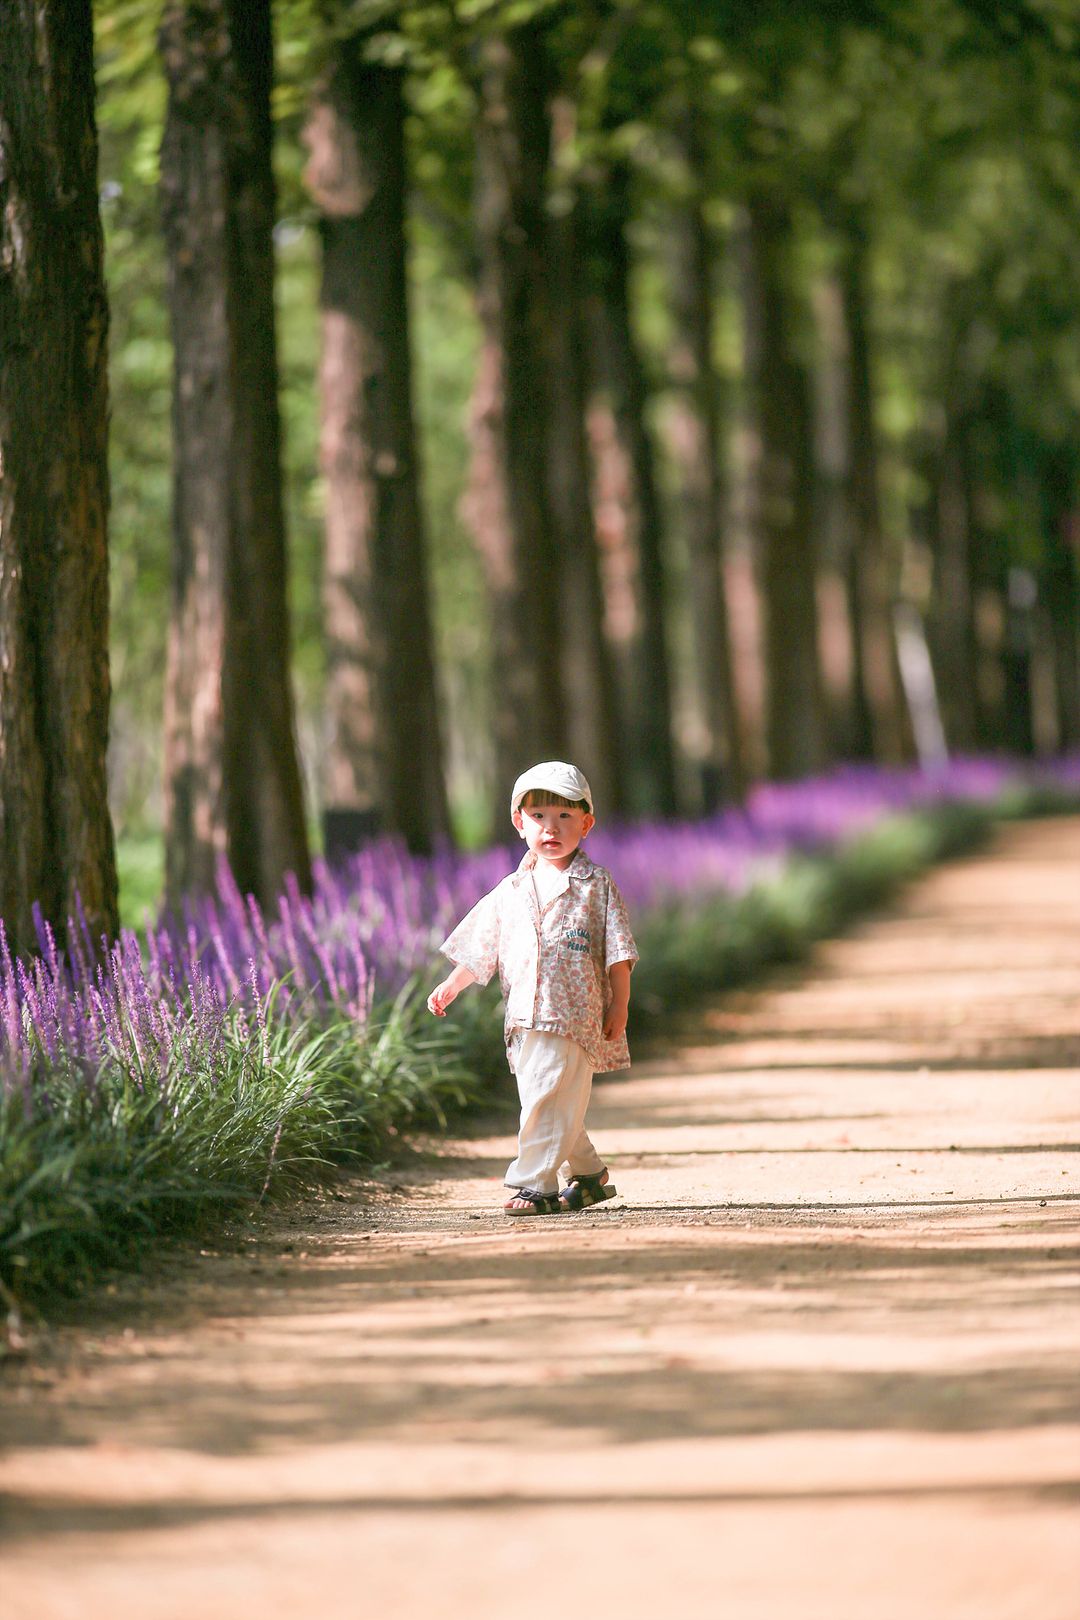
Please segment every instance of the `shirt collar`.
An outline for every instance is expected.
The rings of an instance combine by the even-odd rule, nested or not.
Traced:
[[[561,870],[568,879],[583,881],[591,879],[597,870],[596,866],[587,855],[580,845],[568,867]],[[534,852],[526,851],[514,875],[515,885],[521,882],[523,878],[531,874],[538,858]]]

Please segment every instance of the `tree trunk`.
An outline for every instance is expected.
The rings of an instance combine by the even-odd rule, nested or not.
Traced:
[[[586,425],[588,402],[587,330],[583,298],[585,275],[580,197],[575,188],[550,220],[548,233],[551,377],[550,491],[559,551],[564,664],[569,740],[572,757],[583,765],[605,816],[625,814],[625,748],[618,706],[612,652],[604,631],[605,604],[592,495],[592,468]],[[552,103],[552,125],[555,144],[573,138],[573,105],[559,97]]]
[[[679,809],[672,732],[672,698],[666,620],[666,592],[662,516],[655,472],[655,450],[646,415],[648,391],[644,368],[634,335],[630,304],[630,257],[626,231],[630,215],[629,175],[621,165],[608,173],[602,196],[596,198],[591,211],[592,249],[597,280],[598,374],[609,395],[617,430],[632,476],[642,633],[635,698],[637,755],[641,765],[643,806],[649,813],[673,817]]]
[[[997,673],[1001,691],[999,715],[987,711],[985,700],[979,702],[979,747],[986,748],[1002,743],[1009,754],[1030,758],[1035,752],[1035,725],[1033,675],[1033,660],[1036,619],[1037,588],[1034,576],[1025,569],[1008,570],[1006,587],[1003,593],[1004,635],[999,654]],[[991,731],[995,719],[998,725]]]
[[[591,503],[598,550],[605,641],[611,661],[619,732],[623,742],[625,809],[637,808],[631,789],[635,772],[631,743],[640,660],[641,620],[638,586],[638,561],[634,526],[633,473],[610,406],[602,390],[594,388],[590,372],[586,418],[586,432],[592,470]],[[592,353],[593,310],[587,308],[588,353]]]
[[[748,202],[749,256],[748,310],[760,446],[759,481],[760,565],[765,626],[766,730],[770,775],[791,780],[820,770],[826,762],[817,630],[815,545],[813,527],[812,437],[806,379],[794,353],[790,329],[789,253],[791,229],[786,209],[775,199],[758,193]]]
[[[1041,594],[1050,635],[1054,685],[1057,748],[1063,753],[1080,748],[1080,502],[1075,481],[1076,469],[1072,456],[1064,452],[1051,457],[1044,475],[1044,498],[1047,521]]]
[[[166,698],[166,881],[170,900],[212,886],[216,856],[227,853],[239,886],[269,904],[290,869],[306,887],[310,874],[291,700],[274,311],[272,134],[270,103],[273,64],[269,0],[169,0],[159,36],[170,91],[161,156],[162,206],[169,262],[169,292],[174,348],[174,567]]]
[[[325,812],[328,853],[355,840],[348,834],[365,820],[401,834],[413,851],[427,851],[450,835],[438,718],[426,557],[413,412],[405,234],[406,184],[402,72],[364,59],[370,36],[360,33],[334,45],[330,67],[316,93],[306,135],[311,157],[304,176],[321,213],[322,271],[321,456],[327,499],[324,589],[327,650],[327,704],[330,734],[325,763]]]
[[[465,508],[484,566],[492,612],[495,762],[500,788],[532,761],[564,755],[567,737],[562,675],[557,546],[548,490],[548,445],[550,414],[545,200],[549,146],[545,47],[541,28],[528,25],[487,42],[482,59],[482,102],[478,124],[478,238],[481,257],[478,294],[483,340],[472,413],[473,459]]]
[[[820,650],[825,711],[830,752],[840,758],[872,760],[875,755],[860,660],[860,619],[853,565],[855,527],[851,495],[851,416],[849,400],[848,339],[841,289],[835,274],[815,276],[811,291],[817,354],[811,377],[814,428],[815,504]]]
[[[675,424],[675,449],[680,468],[690,567],[689,585],[695,637],[699,716],[703,731],[700,762],[703,810],[710,813],[726,800],[739,800],[745,795],[746,775],[730,645],[729,617],[724,578],[724,480],[720,449],[721,413],[713,351],[714,306],[713,279],[715,248],[706,219],[700,177],[704,162],[698,118],[688,116],[685,149],[692,189],[675,222],[674,306],[677,328],[672,358],[673,379],[680,393]]]
[[[91,0],[8,0],[0,52],[0,914],[15,952],[35,949],[34,902],[61,935],[79,895],[93,937],[115,934],[118,924],[114,844],[107,800],[106,755],[109,710],[108,629],[107,313],[98,196]]]
[[[974,618],[971,498],[964,425],[956,409],[947,402],[945,438],[939,464],[934,499],[935,584],[931,642],[946,738],[951,751],[972,751],[977,743],[977,650]]]
[[[912,758],[912,739],[903,698],[892,613],[892,585],[881,520],[871,345],[867,317],[869,302],[866,241],[858,225],[850,228],[839,276],[845,324],[851,523],[848,599],[851,616],[857,713],[861,711],[874,757],[880,763],[897,764]]]

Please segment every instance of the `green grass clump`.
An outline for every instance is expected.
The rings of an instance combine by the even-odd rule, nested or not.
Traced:
[[[142,1074],[116,1056],[91,1077],[55,1066],[34,1088],[34,1109],[14,1090],[0,1111],[0,1280],[13,1294],[43,1299],[50,1291],[78,1286],[103,1266],[133,1262],[154,1238],[204,1231],[268,1196],[281,1199],[326,1179],[336,1165],[376,1157],[393,1130],[439,1123],[477,1097],[482,1072],[477,1042],[448,1021],[433,1025],[415,986],[376,1010],[362,1030],[345,1020],[279,1019],[272,998],[261,1027],[232,1012],[213,1051],[191,1043],[171,1053],[162,1073]]]

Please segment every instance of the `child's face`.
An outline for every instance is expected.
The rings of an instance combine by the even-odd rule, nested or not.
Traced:
[[[594,824],[594,817],[583,809],[554,804],[535,804],[529,807],[523,807],[514,813],[513,822],[530,850],[560,869],[564,869]]]

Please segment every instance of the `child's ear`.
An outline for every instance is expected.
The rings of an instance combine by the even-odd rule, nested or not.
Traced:
[[[512,821],[520,836],[524,839],[525,833],[522,815],[520,810],[515,810],[512,814]]]
[[[582,839],[584,840],[595,824],[595,819],[592,814],[586,813],[583,819],[582,830]]]

